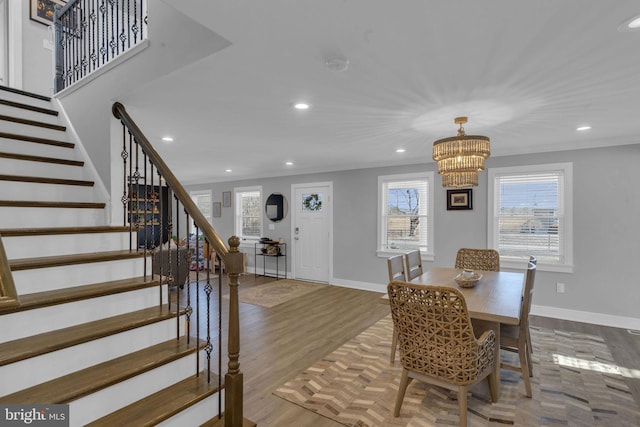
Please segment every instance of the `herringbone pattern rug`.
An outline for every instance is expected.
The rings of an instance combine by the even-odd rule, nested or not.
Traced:
[[[468,398],[469,426],[515,425],[520,426],[640,426],[640,412],[603,339],[597,336],[542,329],[532,329],[534,376],[532,380],[533,398],[526,398],[520,373],[502,370],[502,391],[499,403],[491,404],[485,380],[474,387]],[[458,425],[459,417],[455,393],[413,380],[407,391],[399,419],[392,416],[401,371],[398,354],[395,366],[388,364],[392,330],[392,323],[389,315],[276,390],[275,395],[348,426],[443,426]]]

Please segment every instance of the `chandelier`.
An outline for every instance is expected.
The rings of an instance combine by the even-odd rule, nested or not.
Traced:
[[[459,117],[454,120],[455,123],[460,125],[457,136],[445,138],[435,141],[433,145],[433,160],[437,161],[438,172],[442,177],[442,183],[443,187],[451,187],[460,188],[478,186],[478,172],[484,171],[484,160],[490,156],[490,142],[489,137],[473,135],[466,135],[462,125],[467,123],[467,117]]]

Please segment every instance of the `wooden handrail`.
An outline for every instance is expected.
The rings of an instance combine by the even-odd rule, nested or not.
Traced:
[[[112,114],[124,124],[153,164],[157,169],[165,180],[168,186],[173,192],[182,204],[185,210],[215,250],[225,264],[228,264],[225,260],[229,252],[228,248],[212,226],[200,211],[191,198],[188,193],[156,151],[143,133],[128,114],[124,106],[120,102],[113,103]]]
[[[20,304],[13,279],[11,271],[2,241],[2,237],[0,234],[0,308],[16,306]]]

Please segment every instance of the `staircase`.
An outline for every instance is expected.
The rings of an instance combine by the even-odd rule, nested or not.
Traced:
[[[106,200],[101,200],[88,167],[67,134],[67,130],[52,102],[45,97],[0,87],[0,241],[4,246],[20,305],[0,307],[0,404],[69,404],[71,426],[122,426],[173,425],[183,427],[198,426],[211,421],[219,412],[218,379],[207,382],[207,373],[196,374],[198,351],[205,343],[185,339],[185,310],[169,304],[169,288],[151,273],[151,261],[145,261],[145,252],[135,250],[137,239],[129,234],[129,227],[109,225]]]

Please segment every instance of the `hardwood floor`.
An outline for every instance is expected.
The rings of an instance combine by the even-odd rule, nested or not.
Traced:
[[[272,308],[240,303],[241,337],[240,368],[244,375],[244,416],[257,423],[261,427],[294,425],[298,427],[333,427],[341,425],[272,395],[273,391],[285,382],[294,378],[303,370],[388,314],[389,306],[378,302],[381,294],[327,285],[322,289]],[[604,337],[612,352],[618,365],[629,370],[636,378],[625,378],[640,407],[640,336],[630,334],[625,330],[533,316],[531,324],[547,328],[590,333]],[[248,275],[241,277],[241,287],[259,286],[274,279]],[[223,351],[223,373],[226,372],[226,347]],[[226,315],[228,300],[223,299],[223,309]],[[226,325],[223,325],[223,342],[226,342]],[[224,283],[223,295],[228,291]],[[182,301],[186,292],[182,291]],[[204,304],[202,296],[199,304]]]

